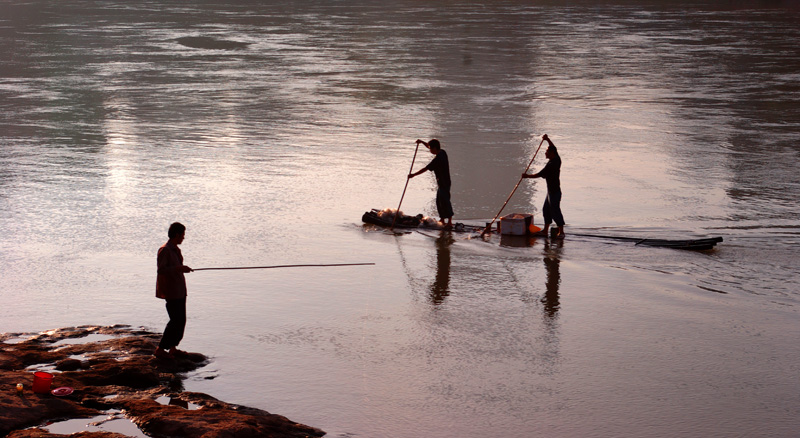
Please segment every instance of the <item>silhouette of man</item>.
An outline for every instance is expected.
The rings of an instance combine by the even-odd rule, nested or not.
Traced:
[[[184,241],[186,226],[176,222],[170,225],[168,232],[169,240],[157,250],[157,270],[156,297],[166,300],[166,304],[169,320],[158,346],[153,355],[160,359],[171,359],[186,353],[176,348],[183,338],[186,322],[186,305],[187,289],[184,274],[193,271],[190,267],[184,265],[181,251],[178,246]]]
[[[429,164],[419,171],[409,174],[407,178],[412,178],[423,173],[428,170],[433,171],[436,177],[438,187],[436,197],[436,203],[438,212],[441,218],[441,224],[447,228],[452,228],[452,218],[454,214],[451,203],[450,191],[451,187],[451,183],[449,167],[449,162],[447,154],[441,147],[440,142],[436,139],[432,139],[428,142],[418,139],[417,144],[423,143],[435,157]]]
[[[542,210],[544,218],[544,228],[537,235],[548,236],[548,230],[552,222],[555,222],[558,228],[555,238],[565,238],[564,227],[565,222],[561,211],[560,204],[562,195],[560,185],[560,175],[561,159],[555,146],[545,133],[542,139],[547,141],[549,145],[545,154],[549,161],[541,171],[534,174],[523,173],[522,178],[537,178],[541,177],[546,180],[547,188],[547,195]]]

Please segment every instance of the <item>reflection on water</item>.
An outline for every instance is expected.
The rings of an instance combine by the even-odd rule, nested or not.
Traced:
[[[564,243],[564,239],[549,239],[527,235],[509,235],[500,235],[500,245],[504,247],[515,248],[541,248],[543,261],[546,274],[545,288],[540,301],[541,301],[545,315],[549,318],[555,320],[560,306],[559,289],[561,282],[560,265]]]
[[[450,276],[451,256],[450,247],[455,241],[450,231],[442,231],[440,236],[435,240],[436,254],[436,272],[435,279],[430,288],[430,296],[432,303],[436,305],[441,304],[450,293]]]
[[[53,434],[65,435],[76,434],[83,432],[117,434],[128,437],[145,438],[149,436],[144,434],[133,421],[125,417],[123,412],[115,410],[110,410],[105,414],[89,418],[82,418],[57,421],[40,426],[40,428],[45,430]]]
[[[546,285],[544,295],[541,300],[544,306],[545,314],[551,318],[556,319],[560,305],[559,290],[561,280],[559,268],[560,262],[560,257],[559,250],[563,245],[563,240],[555,240],[555,242],[549,242],[545,244],[543,260],[546,273]]]

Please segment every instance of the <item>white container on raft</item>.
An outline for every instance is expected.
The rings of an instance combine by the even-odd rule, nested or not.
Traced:
[[[498,225],[501,234],[506,235],[525,235],[529,234],[531,227],[533,215],[522,213],[512,213],[501,218],[501,219]]]

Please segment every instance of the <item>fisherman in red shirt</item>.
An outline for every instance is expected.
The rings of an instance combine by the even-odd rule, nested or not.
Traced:
[[[193,271],[190,267],[184,265],[181,251],[178,246],[184,241],[186,226],[176,222],[170,225],[168,232],[169,241],[159,248],[157,255],[157,272],[156,297],[166,300],[166,307],[169,317],[169,321],[165,329],[159,344],[153,355],[160,359],[172,359],[186,353],[176,348],[183,338],[186,321],[186,305],[187,289],[184,274]]]

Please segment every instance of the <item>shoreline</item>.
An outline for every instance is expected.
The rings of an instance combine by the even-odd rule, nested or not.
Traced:
[[[118,411],[134,424],[141,433],[150,436],[195,437],[260,437],[293,438],[319,437],[326,434],[322,430],[291,421],[285,417],[247,406],[227,403],[204,393],[183,391],[184,374],[207,365],[210,359],[199,353],[191,353],[173,360],[160,360],[152,355],[160,335],[141,328],[133,328],[127,325],[87,326],[50,330],[36,334],[24,333],[0,333],[0,386],[5,389],[0,393],[0,435],[10,438],[41,437],[60,437],[66,434],[46,430],[50,422],[95,417]],[[51,389],[66,387],[72,389],[68,395],[59,396],[49,393],[35,393],[31,390],[34,371],[44,371],[53,375]],[[85,438],[130,436],[118,432],[98,431],[72,431]],[[17,383],[23,383],[23,392],[18,394],[16,388]]]

